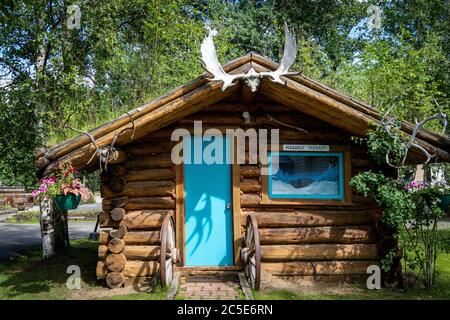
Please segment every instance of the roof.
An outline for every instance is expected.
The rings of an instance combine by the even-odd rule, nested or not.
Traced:
[[[208,73],[204,73],[199,77],[148,103],[88,132],[95,138],[98,147],[108,146],[112,141],[116,133],[130,126],[130,115],[135,125],[135,132],[133,138],[131,130],[124,132],[117,140],[116,145],[129,143],[219,101],[229,97],[237,91],[238,86],[231,87],[224,91],[221,90],[221,82],[208,80]],[[265,96],[299,111],[317,118],[358,136],[363,136],[371,123],[378,123],[382,115],[373,107],[355,100],[338,92],[303,75],[288,75],[286,85],[281,85],[264,78],[261,82],[259,89]],[[38,149],[36,153],[36,164],[40,171],[40,175],[44,175],[56,169],[61,161],[69,159],[73,165],[81,169],[86,168],[88,162],[95,150],[88,136],[83,134],[62,142],[48,149]],[[224,70],[230,74],[245,72],[252,67],[258,72],[276,70],[279,65],[267,58],[257,54],[251,53],[234,60],[224,65]],[[417,143],[432,154],[436,154],[441,161],[450,161],[450,138],[445,136],[420,129],[417,135]],[[407,134],[411,134],[414,128],[412,124],[402,121],[401,130]]]

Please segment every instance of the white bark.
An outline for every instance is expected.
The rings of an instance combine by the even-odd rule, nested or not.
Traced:
[[[42,241],[43,258],[47,258],[53,256],[55,253],[55,243],[53,223],[52,215],[53,209],[53,199],[46,197],[41,200],[40,205],[40,222]]]

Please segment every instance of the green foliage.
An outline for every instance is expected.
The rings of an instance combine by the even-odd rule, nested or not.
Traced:
[[[366,141],[368,148],[369,155],[380,165],[384,165],[388,163],[397,164],[401,161],[403,157],[405,152],[404,141],[400,135],[399,131],[394,131],[392,136],[388,134],[384,128],[378,126],[373,130],[369,130],[367,133]],[[389,158],[385,157],[388,155]]]
[[[350,183],[360,194],[375,201],[379,207],[383,210],[382,221],[392,228],[404,251],[405,268],[416,272],[420,277],[421,273],[426,287],[431,288],[436,282],[436,260],[439,253],[442,249],[441,242],[437,228],[437,222],[445,213],[440,206],[442,197],[450,193],[450,186],[444,182],[431,183],[414,181],[409,182],[402,179],[401,171],[405,172],[409,170],[398,170],[396,178],[390,177],[381,172],[375,173],[371,171],[359,173],[351,179]],[[388,136],[383,128],[369,131],[367,138],[363,140],[367,145],[370,155],[380,164],[386,164],[386,154],[390,155],[390,160],[394,160],[396,165],[402,157],[406,143],[398,137]],[[395,252],[388,252],[381,261],[383,271],[388,271],[395,256]],[[395,159],[391,158],[393,154]]]
[[[362,195],[375,201],[379,207],[383,209],[382,221],[384,222],[395,230],[399,230],[403,225],[404,222],[412,218],[411,213],[415,208],[415,202],[412,201],[411,196],[403,188],[403,182],[387,177],[382,173],[375,173],[371,171],[366,172],[363,172],[353,177],[350,182],[350,185],[356,189]]]
[[[77,134],[64,127],[66,119],[72,114],[71,125],[79,129],[88,130],[169,91],[201,74],[199,46],[208,25],[220,32],[215,40],[220,61],[225,62],[252,51],[256,51],[276,61],[280,60],[283,49],[283,25],[286,21],[296,33],[299,46],[298,60],[292,68],[355,98],[374,105],[382,112],[394,104],[393,114],[407,120],[424,117],[435,112],[434,97],[438,100],[445,112],[450,113],[448,101],[450,90],[449,61],[449,7],[445,0],[393,2],[388,1],[286,0],[203,0],[199,1],[187,0],[69,1],[7,0],[0,4],[0,156],[0,182],[4,184],[19,184],[29,188],[35,183],[32,150],[37,146],[54,144]],[[367,9],[372,4],[379,5],[382,12],[382,30],[377,32],[366,29]],[[69,30],[66,23],[66,8],[73,3],[81,8],[81,29]],[[428,129],[435,130],[442,129],[438,123],[429,123]],[[381,154],[382,146],[372,154]]]
[[[396,252],[394,250],[390,250],[380,261],[380,265],[381,269],[385,272],[389,272],[389,271],[396,256]]]

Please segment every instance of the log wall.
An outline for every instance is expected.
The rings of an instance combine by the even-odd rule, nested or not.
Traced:
[[[172,126],[163,128],[130,144],[120,146],[126,155],[121,162],[114,164],[102,178],[101,192],[103,199],[103,210],[100,221],[101,228],[107,228],[100,237],[99,256],[97,274],[99,278],[105,277],[109,287],[117,287],[134,277],[149,277],[158,273],[159,245],[159,231],[165,214],[176,211],[176,171],[169,155],[174,144],[169,136],[176,127],[192,130],[194,120],[202,120],[204,130],[211,127],[224,130],[230,128],[280,129],[280,142],[298,144],[306,143],[351,146],[351,175],[375,168],[363,147],[352,144],[351,135],[316,119],[262,98],[248,105],[238,102],[229,101],[212,105],[203,111],[186,117]],[[390,239],[390,235],[379,232],[379,211],[370,203],[358,196],[353,189],[351,205],[280,205],[263,203],[261,166],[257,164],[246,164],[239,167],[240,208],[242,231],[248,214],[255,214],[260,230],[263,271],[279,277],[330,276],[360,276],[366,272],[367,266],[378,262],[381,252],[389,250],[380,246],[384,238]],[[268,114],[277,120],[307,130],[308,133],[292,128],[283,126],[271,120]],[[250,112],[251,122],[246,124],[242,115],[244,111]]]
[[[106,278],[107,285],[112,288],[134,283],[143,279],[151,278],[159,272],[160,229],[164,218],[167,213],[173,213],[175,209],[175,173],[170,157],[171,145],[156,141],[120,147],[126,156],[122,161],[110,167],[107,173],[102,175],[101,193],[103,200],[102,206],[103,211],[100,215],[100,226],[105,229],[101,233],[99,243],[97,273],[97,278]]]

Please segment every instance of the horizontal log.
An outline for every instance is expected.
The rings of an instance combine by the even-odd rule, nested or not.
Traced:
[[[110,167],[111,173],[112,175],[117,176],[125,176],[123,175],[127,174],[127,169],[122,166],[118,165],[114,166],[112,166]]]
[[[261,202],[261,198],[259,195],[255,194],[245,194],[241,195],[241,206],[244,207],[253,207],[258,206]]]
[[[169,140],[170,141],[152,140],[144,142],[131,144],[123,147],[127,152],[131,156],[142,156],[151,155],[157,153],[170,153],[175,143]],[[153,137],[150,135],[150,139]]]
[[[246,111],[249,112],[263,111],[268,112],[292,112],[292,109],[286,106],[272,101],[268,103],[254,102],[250,104],[239,103],[233,102],[228,102],[222,101],[215,104],[211,105],[203,110],[206,112],[216,112],[235,113],[239,113],[241,114]]]
[[[240,188],[243,192],[248,193],[256,193],[261,191],[261,185],[258,180],[252,179],[244,179],[244,180],[240,182]]]
[[[140,170],[130,170],[126,176],[126,182],[141,181],[150,181],[169,180],[173,179],[175,177],[175,173],[170,169],[144,169]]]
[[[175,183],[171,180],[166,180],[162,181],[141,181],[129,182],[124,185],[122,192],[114,192],[105,185],[101,185],[101,193],[102,197],[108,198],[117,197],[122,197],[126,196],[130,197],[163,196],[170,196],[175,194]]]
[[[154,231],[145,231],[129,232],[125,235],[124,240],[127,245],[146,245],[159,244],[160,242],[160,231],[156,230]]]
[[[277,287],[281,286],[280,285],[280,280],[284,281],[287,286],[293,286],[293,289],[298,290],[299,287],[305,287],[309,288],[318,284],[323,286],[327,284],[334,286],[338,285],[342,285],[355,284],[361,285],[365,284],[368,276],[367,274],[338,274],[336,275],[286,275],[272,275],[276,279]]]
[[[152,245],[160,243],[160,231],[156,230],[154,231],[130,231],[125,234],[122,239],[123,239],[126,245]],[[111,238],[108,232],[101,232],[99,239],[99,244],[106,245],[108,244]]]
[[[139,169],[154,168],[170,168],[173,164],[170,153],[165,154],[161,154],[148,156],[135,156],[127,161],[124,166],[128,169],[136,169],[141,168]]]
[[[377,259],[378,255],[377,246],[374,244],[312,244],[310,245],[262,245],[261,248],[262,261],[284,261],[307,260],[364,260]]]
[[[168,212],[167,210],[138,210],[134,211],[128,211],[123,220],[123,223],[130,229],[160,229],[162,224],[163,219]]]
[[[157,273],[159,268],[159,263],[156,261],[142,261],[130,260],[125,263],[124,267],[121,272],[124,277],[128,277],[132,278],[137,277],[146,277],[151,276]],[[96,274],[98,279],[106,278],[108,271],[105,261],[99,261],[97,264],[97,270]]]
[[[126,245],[121,253],[129,260],[159,260],[159,246],[145,245]],[[99,260],[105,260],[111,253],[107,245],[99,245],[98,256]]]
[[[113,192],[115,193],[119,193],[123,191],[124,185],[126,184],[126,180],[122,177],[118,176],[112,176],[109,178],[108,185],[108,189]]]
[[[367,268],[372,265],[378,265],[378,260],[369,260],[367,261],[321,261],[299,262],[270,262],[262,263],[261,268],[265,271],[270,273],[273,275],[289,275],[293,276],[298,275],[326,275],[349,274],[367,274]]]
[[[274,121],[273,122],[266,112],[257,111],[254,107],[254,111],[244,110],[250,113],[250,123],[245,123],[245,119],[242,115],[244,111],[238,112],[222,111],[224,112],[212,112],[208,110],[194,114],[183,119],[178,122],[180,124],[193,124],[194,121],[202,121],[202,125],[227,125],[258,128],[258,127],[267,128],[267,126],[280,128],[280,124]],[[305,128],[311,128],[316,130],[326,128],[331,128],[331,126],[326,123],[315,118],[309,117],[297,112],[293,112],[290,109],[290,112],[278,112],[270,116],[277,121],[293,126]]]
[[[124,249],[122,253],[128,258],[126,259],[147,260],[157,260],[159,259],[160,251],[160,247],[158,246],[142,245],[127,245]]]
[[[344,131],[340,130],[336,128],[324,129],[319,130],[321,131],[308,131],[308,133],[303,132],[298,130],[291,129],[287,129],[283,127],[279,129],[279,140],[296,140],[300,143],[314,143],[323,142],[331,144],[332,141],[334,144],[341,143],[351,143],[351,135]]]
[[[123,273],[126,277],[138,277],[151,276],[157,273],[159,269],[159,263],[156,261],[128,261],[125,266]]]
[[[258,178],[260,175],[260,168],[257,166],[241,165],[240,168],[240,175],[244,177],[245,178]]]
[[[375,240],[375,236],[370,226],[335,226],[331,227],[315,227],[293,228],[281,228],[259,229],[261,244],[291,244],[314,243],[367,243]]]
[[[171,197],[139,197],[137,198],[128,198],[127,203],[123,206],[127,210],[135,210],[156,209],[175,209],[175,200]],[[112,210],[113,207],[111,203],[113,199],[103,199],[102,206],[103,210]]]
[[[122,208],[125,207],[125,206],[128,201],[128,197],[121,197],[117,198],[112,198],[110,201],[111,206],[114,207]],[[106,201],[108,200],[103,200]]]
[[[129,201],[125,207],[128,210],[155,209],[164,209],[166,208],[171,209],[175,209],[175,200],[171,197],[143,197],[141,198],[133,198]]]
[[[270,126],[275,129],[279,129],[279,140],[297,140],[297,142],[309,142],[313,143],[318,141],[338,143],[351,143],[351,135],[341,130],[331,127],[320,128],[307,130],[307,133],[303,131],[298,130],[272,123]],[[196,133],[193,126],[184,124],[168,128],[152,133],[151,139],[157,138],[165,141],[169,140],[173,131],[181,128],[192,134]],[[225,134],[229,129],[248,129],[240,124],[204,124],[202,127],[202,132],[212,128],[216,129]],[[257,130],[258,126],[250,125],[253,129]],[[259,126],[262,128],[267,128],[267,126]],[[297,125],[296,127],[305,130]]]
[[[265,212],[254,211],[244,213],[244,217],[240,220],[244,223],[246,220],[246,215],[253,214],[257,221],[259,228],[275,228],[292,227],[315,226],[327,226],[350,225],[359,225],[370,224],[374,218],[373,217],[371,211],[298,211],[276,212],[277,211]]]

